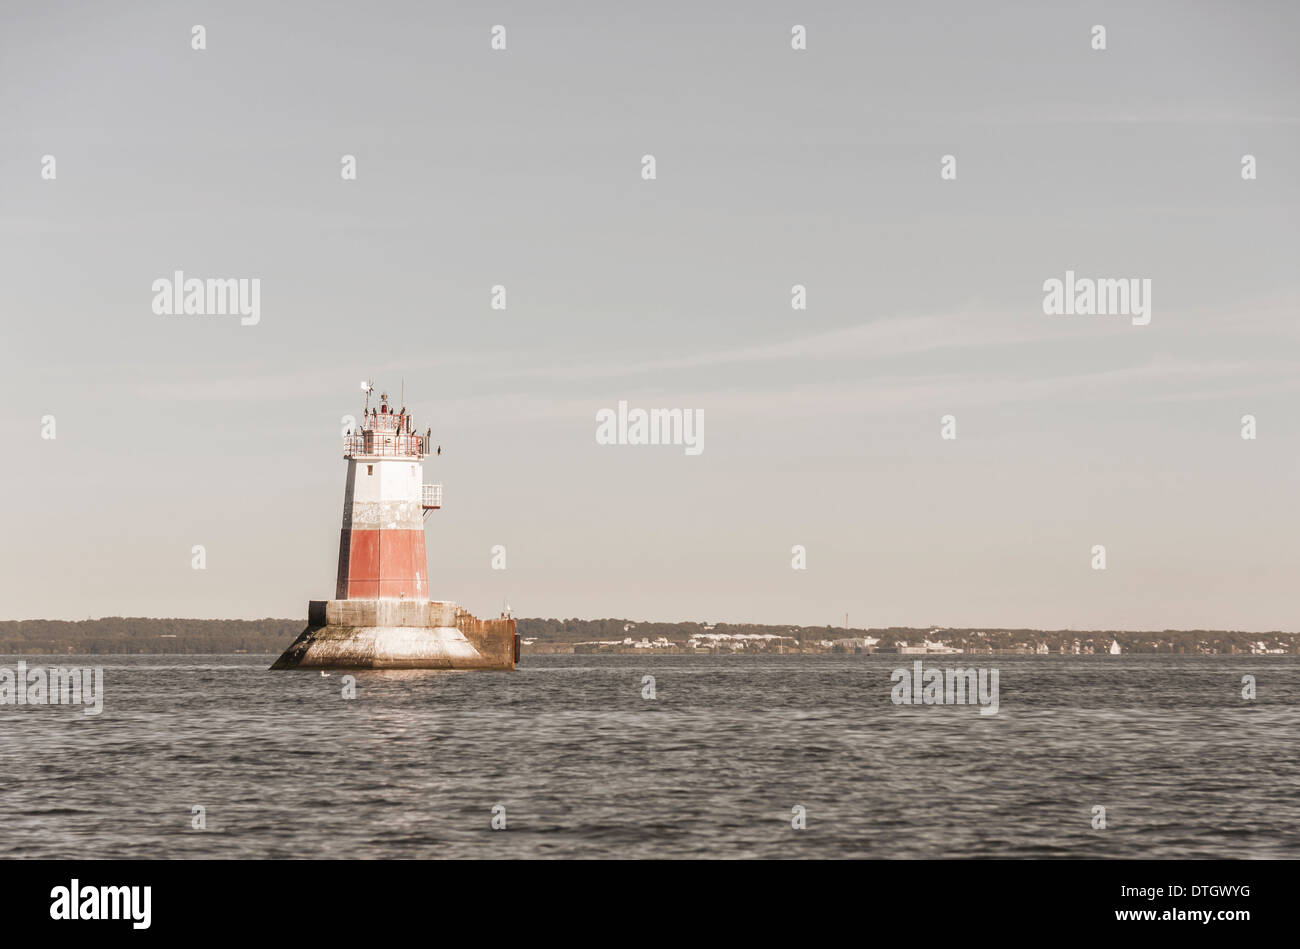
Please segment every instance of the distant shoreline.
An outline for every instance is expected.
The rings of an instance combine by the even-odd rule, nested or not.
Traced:
[[[1109,655],[1117,643],[1119,654],[1214,655],[1300,654],[1300,633],[1209,630],[1146,631],[904,627],[868,628],[709,623],[663,623],[613,619],[588,620],[541,618],[517,619],[523,655],[562,654],[657,654],[666,655],[755,654],[809,655],[824,654],[886,654],[899,656],[986,655]],[[79,621],[0,621],[0,655],[114,655],[279,654],[305,627],[305,619],[218,620],[123,617],[109,617]]]

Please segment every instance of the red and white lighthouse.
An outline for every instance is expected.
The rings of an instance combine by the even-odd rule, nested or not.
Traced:
[[[430,452],[430,435],[416,432],[405,407],[395,410],[389,406],[387,393],[381,394],[378,408],[369,407],[373,385],[365,384],[366,401],[361,424],[344,436],[344,457],[348,463],[343,510],[336,591],[336,599],[391,599],[428,600],[428,586],[424,523],[426,512],[441,508],[442,485],[423,483],[423,460]]]
[[[369,406],[373,386],[365,382],[366,400],[362,421],[344,433],[344,448],[347,470],[335,600],[309,600],[307,627],[273,664],[271,669],[514,669],[521,648],[515,619],[504,613],[499,619],[479,619],[452,600],[430,600],[423,521],[428,512],[441,508],[442,486],[423,482],[423,461],[430,453],[430,432],[418,433],[405,407],[393,409],[384,393],[377,408]]]

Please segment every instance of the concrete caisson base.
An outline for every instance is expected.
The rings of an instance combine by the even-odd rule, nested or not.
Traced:
[[[513,669],[516,659],[516,622],[512,619],[480,620],[450,601],[350,600],[310,601],[307,630],[273,663],[271,670],[300,669]]]

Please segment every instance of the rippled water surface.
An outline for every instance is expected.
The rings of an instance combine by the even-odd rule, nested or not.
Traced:
[[[981,717],[975,707],[900,707],[890,703],[890,672],[912,656],[528,656],[514,673],[358,672],[356,700],[341,699],[342,674],[265,671],[274,656],[233,656],[26,657],[29,666],[99,665],[104,669],[106,702],[97,718],[74,707],[0,707],[0,856],[11,857],[969,857],[1300,857],[1300,657],[926,657],[926,666],[980,665],[1000,669],[1000,711]],[[1259,680],[1255,702],[1240,698],[1245,673]],[[807,830],[791,829],[792,806],[807,808]],[[491,830],[492,808],[505,806],[507,830]],[[207,831],[191,829],[193,806],[206,809]],[[1106,830],[1091,829],[1093,806],[1106,807]],[[655,700],[642,699],[644,675],[655,676]]]

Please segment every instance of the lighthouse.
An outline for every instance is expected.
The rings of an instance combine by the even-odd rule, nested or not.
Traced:
[[[348,464],[344,499],[336,599],[427,599],[428,593],[424,521],[428,513],[441,508],[441,484],[423,484],[423,460],[429,453],[429,435],[415,432],[405,406],[396,411],[389,406],[387,393],[381,394],[379,406],[371,409],[369,401],[374,385],[367,383],[363,419],[357,430],[344,433],[344,457]]]
[[[517,660],[519,645],[515,620],[507,614],[496,620],[480,620],[450,600],[430,600],[425,538],[425,520],[442,506],[442,484],[424,482],[424,461],[430,455],[431,429],[420,434],[405,406],[393,407],[384,392],[372,407],[373,383],[362,383],[365,400],[361,422],[344,432],[343,457],[347,464],[334,600],[309,601],[307,628],[276,662],[271,669],[384,668],[511,669]]]

